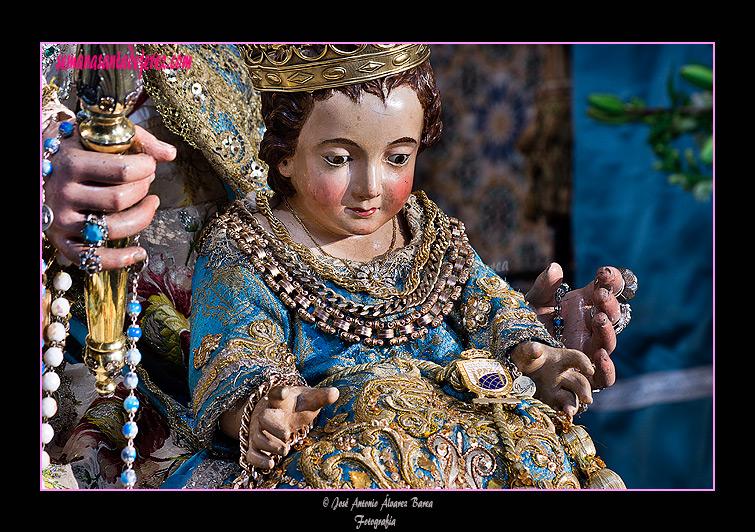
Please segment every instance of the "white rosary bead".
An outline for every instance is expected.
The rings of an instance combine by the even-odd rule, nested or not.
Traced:
[[[57,403],[54,398],[48,396],[42,399],[41,404],[41,411],[43,417],[50,418],[54,416],[57,412]]]
[[[67,316],[70,311],[70,303],[67,299],[63,297],[59,297],[52,301],[50,308],[51,312],[54,316],[63,317]]]
[[[51,461],[49,454],[45,451],[43,449],[42,454],[41,460],[42,470],[46,469],[50,465]]]
[[[57,274],[53,280],[53,286],[58,290],[64,292],[71,288],[72,284],[72,280],[71,276],[67,273],[62,271]]]
[[[133,371],[125,375],[124,380],[124,384],[127,389],[132,390],[136,389],[139,381],[138,375]]]
[[[45,352],[43,356],[43,360],[46,365],[52,367],[58,367],[62,362],[64,358],[64,354],[62,349],[58,347],[49,347]]]
[[[61,383],[60,377],[55,371],[50,371],[45,373],[42,377],[42,387],[45,392],[49,392],[51,393],[57,391]]]
[[[141,360],[141,355],[140,351],[136,348],[131,348],[126,352],[125,357],[125,362],[131,366],[135,366],[139,364]]]
[[[53,438],[54,434],[54,430],[49,423],[42,423],[41,428],[41,440],[43,444],[47,444],[51,442]]]
[[[48,326],[46,331],[47,337],[50,342],[61,342],[65,339],[67,334],[65,325],[61,323],[57,322],[51,322]]]

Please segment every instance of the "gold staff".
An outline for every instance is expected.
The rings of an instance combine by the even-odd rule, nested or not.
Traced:
[[[129,60],[133,60],[134,50],[132,46],[120,44],[86,44],[77,46],[77,58],[83,58],[84,68],[78,69],[76,77],[77,90],[82,109],[89,115],[79,125],[82,143],[87,149],[107,153],[125,153],[131,145],[135,132],[134,125],[127,116],[142,89],[139,71]],[[96,268],[85,280],[85,296],[88,331],[84,355],[86,365],[95,378],[95,388],[101,396],[110,396],[115,390],[115,380],[124,366],[125,349],[127,340],[123,330],[126,310],[128,271],[124,268],[106,271]],[[103,240],[106,247],[121,248],[129,246],[129,238],[108,241],[105,233]]]

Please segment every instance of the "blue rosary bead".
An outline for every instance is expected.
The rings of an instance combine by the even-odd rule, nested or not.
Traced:
[[[124,384],[126,388],[132,390],[137,388],[139,381],[138,375],[134,372],[130,372],[124,376]]]
[[[138,428],[136,422],[128,422],[124,424],[122,431],[125,437],[131,439],[135,438],[138,433]]]
[[[52,165],[50,161],[46,159],[42,161],[42,173],[43,177],[46,177],[50,175],[52,171]]]
[[[141,304],[137,301],[132,301],[128,303],[127,308],[127,313],[130,315],[134,316],[138,316],[141,312]]]
[[[66,137],[70,136],[73,132],[74,127],[72,123],[65,121],[67,122],[62,122],[59,126],[58,130],[61,136]]]
[[[138,409],[140,405],[138,398],[134,396],[128,396],[124,401],[124,407],[127,412],[131,413],[135,413]]]
[[[137,340],[141,337],[142,333],[141,327],[137,325],[132,325],[128,327],[127,332],[127,337],[130,339],[137,339]]]
[[[135,447],[128,446],[122,449],[121,455],[121,459],[125,462],[131,462],[135,460],[137,455]]]
[[[141,354],[139,350],[135,348],[127,350],[125,357],[125,361],[127,364],[135,366],[139,364],[141,360]]]
[[[59,139],[55,137],[51,137],[44,141],[44,148],[51,154],[56,154],[60,147],[60,143]]]
[[[124,471],[121,475],[121,481],[124,485],[129,486],[133,486],[136,481],[136,474],[133,470],[129,470]]]

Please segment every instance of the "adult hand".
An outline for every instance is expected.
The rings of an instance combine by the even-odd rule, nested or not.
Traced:
[[[272,469],[274,465],[273,455],[286,456],[290,450],[291,438],[299,430],[310,425],[323,407],[333,404],[338,398],[339,392],[337,388],[316,388],[292,386],[273,386],[265,397],[258,402],[251,416],[249,426],[249,444],[247,454],[247,461],[251,466],[263,469]]]
[[[511,353],[511,359],[523,374],[531,378],[535,383],[537,389],[535,396],[553,408],[557,411],[562,411],[570,416],[577,415],[580,404],[590,405],[593,401],[589,379],[594,372],[590,359],[583,353],[577,350],[556,348],[539,342],[523,342],[513,349]]]
[[[621,315],[620,305],[616,297],[621,291],[623,286],[623,279],[620,271],[613,267],[603,267],[597,271],[595,279],[585,287],[568,292],[561,300],[561,316],[564,321],[562,341],[567,348],[579,350],[587,354],[595,367],[595,372],[589,379],[594,390],[612,386],[615,381],[615,368],[610,356],[616,347],[617,339],[613,324],[617,323]],[[556,291],[563,281],[563,270],[557,263],[552,263],[538,278],[526,297],[531,306],[551,334],[556,335],[553,324],[556,308]]]
[[[77,126],[70,137],[61,139],[60,149],[52,158],[53,172],[45,178],[45,202],[53,211],[53,222],[46,232],[48,239],[64,258],[75,264],[79,262],[79,255],[87,249],[80,235],[87,215],[91,213],[104,213],[111,241],[135,235],[149,225],[159,204],[159,198],[154,195],[148,195],[150,184],[154,180],[156,164],[172,160],[177,153],[174,147],[159,140],[142,128],[137,126],[133,145],[127,154],[108,154],[86,150],[81,144]],[[103,270],[122,268],[146,258],[146,252],[142,247],[133,246],[119,249],[100,247],[97,252],[101,259],[100,264]],[[43,132],[43,139],[56,135],[58,123],[53,123]]]

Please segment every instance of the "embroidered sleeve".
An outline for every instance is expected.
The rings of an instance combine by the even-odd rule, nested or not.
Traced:
[[[497,358],[504,359],[515,346],[524,341],[537,341],[556,346],[561,346],[548,332],[525,300],[523,294],[513,288],[476,256],[476,260],[460,301],[460,317],[461,327],[467,336],[470,346],[487,350]]]
[[[231,255],[224,260],[217,260],[208,265],[208,256],[200,257],[195,269],[193,290],[191,359],[189,371],[189,383],[192,390],[192,403],[198,437],[203,446],[212,446],[218,419],[222,413],[250,395],[259,385],[276,375],[296,385],[306,384],[298,372],[289,346],[290,326],[287,312],[245,262],[236,260]]]

